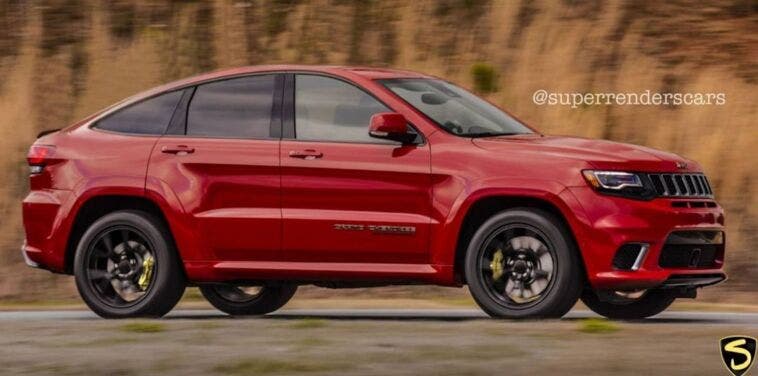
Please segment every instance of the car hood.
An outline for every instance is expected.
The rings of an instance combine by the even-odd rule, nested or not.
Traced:
[[[700,166],[695,162],[674,154],[642,146],[603,140],[598,140],[574,137],[552,136],[534,135],[479,138],[471,139],[476,146],[489,151],[522,154],[520,153],[533,154],[535,158],[551,158],[570,159],[587,162],[594,168],[601,169],[660,172],[691,172],[700,171]]]

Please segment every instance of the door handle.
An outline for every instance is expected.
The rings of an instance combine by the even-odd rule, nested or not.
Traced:
[[[323,153],[317,151],[312,149],[305,149],[307,150],[299,151],[290,151],[289,153],[289,157],[293,158],[297,158],[309,160],[321,158],[323,157]]]
[[[161,148],[161,152],[163,153],[180,155],[184,155],[189,154],[194,152],[196,150],[192,147],[191,147],[184,145],[179,145],[177,146],[164,146]]]

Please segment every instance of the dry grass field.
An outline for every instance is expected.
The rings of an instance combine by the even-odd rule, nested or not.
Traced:
[[[650,2],[581,0],[523,0],[361,1],[357,0],[157,1],[33,1],[0,0],[0,211],[0,299],[64,299],[74,296],[71,280],[24,268],[18,248],[23,238],[20,221],[20,201],[27,191],[24,156],[38,131],[60,127],[145,88],[200,72],[245,64],[296,63],[356,64],[405,68],[437,75],[474,88],[471,67],[478,63],[494,68],[496,90],[487,96],[546,133],[613,139],[673,151],[702,163],[727,214],[729,281],[707,297],[713,300],[749,300],[755,297],[758,268],[754,250],[758,237],[758,186],[756,179],[758,131],[758,10],[751,0]],[[537,106],[531,96],[538,89],[559,92],[725,92],[725,105],[697,106]],[[235,373],[234,363],[226,368],[210,368],[226,373]],[[169,329],[180,333],[185,323],[171,324]],[[483,356],[496,356],[494,349],[483,349]],[[376,354],[382,354],[381,341],[377,341]],[[429,293],[416,289],[406,294]],[[103,334],[116,329],[103,327]]]

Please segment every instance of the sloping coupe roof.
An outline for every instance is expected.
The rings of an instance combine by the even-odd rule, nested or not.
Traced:
[[[164,85],[155,90],[162,91],[191,84],[220,78],[255,73],[292,71],[290,72],[307,72],[322,73],[351,78],[357,76],[368,79],[414,78],[429,77],[429,76],[416,72],[384,68],[362,67],[336,66],[314,65],[263,65],[261,66],[249,66],[226,69],[207,73],[187,78]]]
[[[307,72],[320,73],[338,76],[350,79],[367,79],[371,80],[380,79],[405,78],[427,78],[431,77],[417,72],[384,68],[339,66],[315,65],[262,65],[260,66],[249,66],[225,69],[202,74],[182,79],[147,90],[125,99],[117,103],[112,107],[125,103],[131,103],[157,94],[166,91],[226,77],[230,77],[256,73],[273,72]]]
[[[319,73],[337,76],[356,81],[399,78],[427,78],[431,77],[417,72],[384,68],[316,65],[262,65],[258,66],[248,66],[219,70],[182,79],[149,89],[126,98],[91,115],[67,128],[73,128],[126,106],[161,93],[207,81],[249,74],[271,72],[304,72]]]

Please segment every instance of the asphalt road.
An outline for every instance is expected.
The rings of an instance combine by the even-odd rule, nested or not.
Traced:
[[[0,312],[0,362],[3,375],[116,375],[217,376],[306,374],[314,376],[359,375],[373,376],[458,375],[489,375],[505,372],[510,375],[561,374],[588,376],[658,374],[672,376],[707,376],[728,374],[719,350],[719,339],[729,335],[755,335],[758,330],[758,313],[669,312],[643,322],[589,323],[577,319],[595,316],[579,308],[562,320],[526,321],[491,320],[474,308],[438,309],[314,309],[296,306],[262,318],[236,319],[206,308],[182,307],[163,320],[101,320],[85,309],[45,311]]]
[[[286,309],[265,316],[266,319],[292,319],[313,318],[335,320],[413,320],[446,321],[480,320],[489,318],[482,312],[474,309],[290,309]],[[758,327],[758,313],[710,312],[678,311],[668,311],[643,321],[647,323],[693,324],[742,325],[753,327]],[[93,312],[81,310],[47,310],[45,311],[12,311],[0,312],[0,321],[61,320],[89,320],[98,318]],[[218,311],[212,310],[174,310],[165,319],[214,319],[233,318]],[[565,320],[599,317],[590,311],[570,311],[563,319]]]

